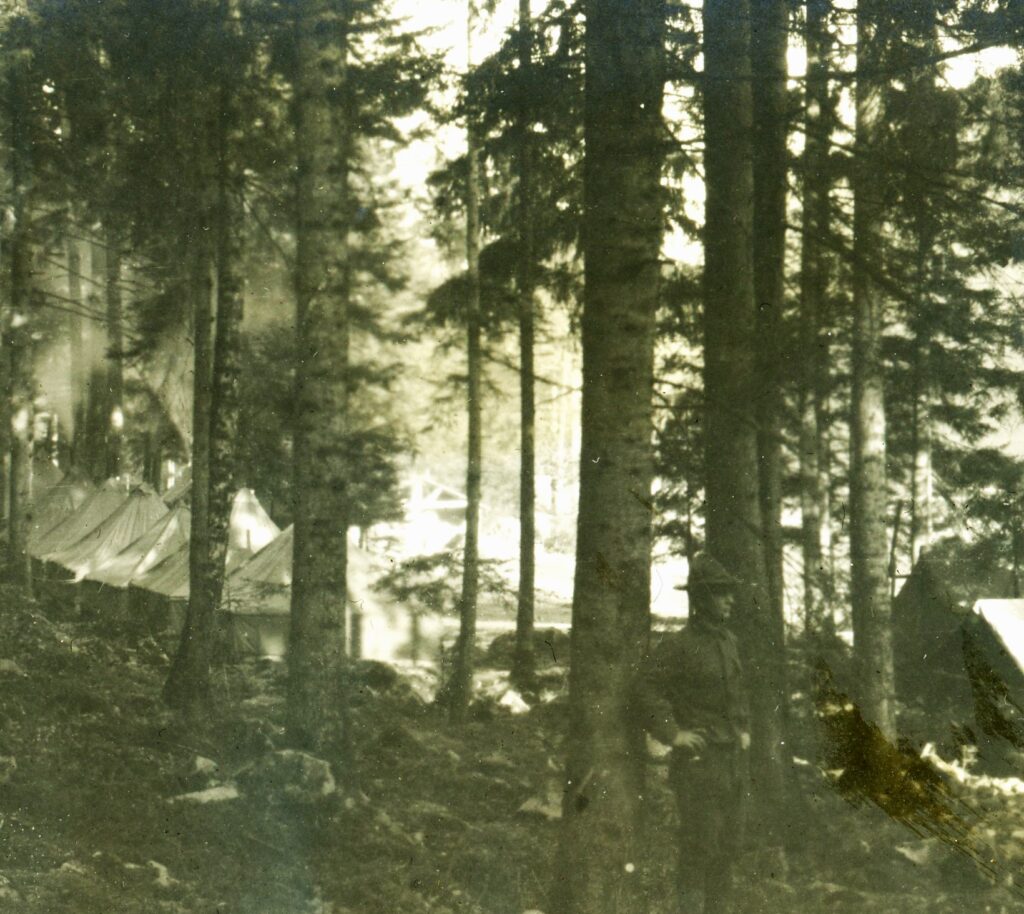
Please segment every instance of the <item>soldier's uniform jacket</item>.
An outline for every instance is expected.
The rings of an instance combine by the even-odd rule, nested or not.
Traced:
[[[663,744],[671,745],[679,730],[700,731],[710,745],[736,746],[740,733],[749,732],[749,714],[740,661],[735,636],[725,628],[693,618],[680,633],[667,635],[653,652],[641,679],[640,692],[640,711],[645,729]]]

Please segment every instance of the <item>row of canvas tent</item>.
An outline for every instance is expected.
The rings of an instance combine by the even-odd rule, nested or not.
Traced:
[[[907,705],[914,706],[934,718],[977,727],[977,735],[989,740],[1006,740],[1012,747],[1024,751],[1024,599],[1014,595],[1020,591],[1010,572],[996,563],[973,561],[967,556],[941,559],[925,554],[915,565],[893,603],[894,655],[897,695]]]
[[[29,550],[44,579],[76,585],[76,597],[98,615],[158,635],[176,636],[182,625],[189,594],[189,544],[191,523],[187,479],[160,498],[149,486],[116,477],[97,487],[69,475],[39,497],[30,523]],[[232,502],[223,602],[218,617],[221,643],[232,656],[250,654],[282,656],[286,645],[290,607],[292,527],[280,532],[250,489],[240,489]],[[372,584],[382,564],[364,550],[351,547],[349,559],[349,598],[356,619],[367,619],[369,631],[360,639],[368,650],[364,655],[389,659],[401,637],[399,620],[373,597]]]

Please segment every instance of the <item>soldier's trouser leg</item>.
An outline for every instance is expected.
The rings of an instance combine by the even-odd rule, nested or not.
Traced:
[[[678,855],[676,873],[676,885],[677,907],[681,914],[703,914],[705,901],[705,854],[711,819],[708,803],[703,802],[707,792],[706,768],[702,763],[689,761],[685,755],[681,753],[674,758],[670,776],[675,790],[679,819],[679,830],[677,840]]]
[[[684,913],[723,914],[731,905],[732,869],[742,831],[742,784],[737,775],[735,753],[708,746],[700,759],[687,762],[684,756],[677,757],[670,772],[676,792],[680,820],[678,881],[680,902]]]
[[[691,810],[690,805],[684,802],[682,797],[677,795],[680,813],[679,833],[677,837],[677,853],[675,881],[678,914],[704,914],[704,885],[699,868],[699,864],[695,858],[694,821],[685,817]]]

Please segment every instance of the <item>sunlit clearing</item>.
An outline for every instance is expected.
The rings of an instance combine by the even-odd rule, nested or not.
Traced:
[[[944,78],[951,88],[959,90],[966,88],[977,78],[983,76],[990,76],[1002,69],[1019,65],[1018,52],[1014,49],[1006,46],[989,48],[974,54],[967,54],[950,58],[944,65]]]

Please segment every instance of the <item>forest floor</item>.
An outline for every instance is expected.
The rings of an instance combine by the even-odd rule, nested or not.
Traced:
[[[216,669],[217,711],[201,724],[188,725],[161,706],[160,691],[169,661],[164,649],[151,640],[133,644],[52,604],[42,606],[0,585],[0,912],[15,914],[342,914],[495,913],[545,911],[558,832],[565,668],[554,643],[545,675],[547,700],[527,710],[508,689],[501,668],[481,669],[479,699],[466,723],[453,727],[430,702],[434,675],[424,668],[361,664],[355,675],[352,721],[359,786],[331,792],[328,776],[314,761],[282,754],[284,666],[256,661]],[[999,875],[982,876],[974,864],[933,838],[920,838],[869,803],[853,806],[834,793],[806,745],[795,769],[800,797],[789,825],[787,866],[752,845],[738,866],[738,912],[881,912],[954,914],[1024,910],[1007,883],[1024,854],[1023,799],[988,791],[975,830],[989,841]],[[673,804],[662,766],[651,763],[649,855],[643,868],[650,914],[671,914]]]

